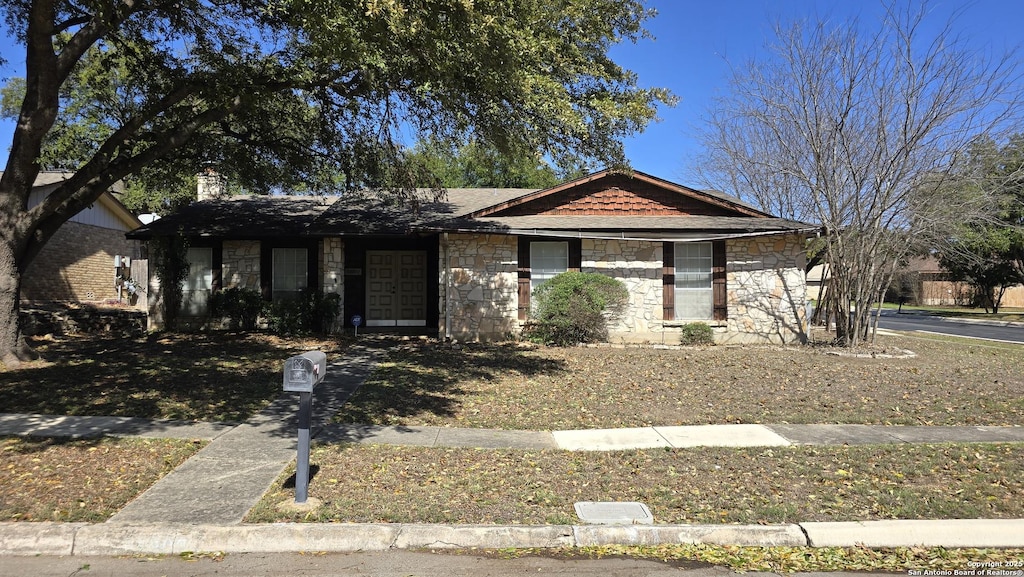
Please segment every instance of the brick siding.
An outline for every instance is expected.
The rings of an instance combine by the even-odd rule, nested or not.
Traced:
[[[113,260],[114,255],[130,256],[133,260],[141,257],[141,245],[139,241],[129,241],[121,231],[73,222],[66,222],[44,247],[23,276],[21,296],[23,301],[32,302],[58,301],[89,302],[103,301],[117,298]]]

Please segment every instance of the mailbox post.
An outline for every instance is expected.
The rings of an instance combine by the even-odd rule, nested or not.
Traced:
[[[320,351],[312,351],[287,359],[284,366],[283,387],[284,392],[299,392],[300,398],[298,421],[298,437],[295,502],[301,504],[306,502],[308,494],[310,437],[310,431],[312,407],[312,394],[314,389],[324,378],[326,371],[326,354]]]

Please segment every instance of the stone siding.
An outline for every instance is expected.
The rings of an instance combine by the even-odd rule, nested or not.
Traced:
[[[322,283],[322,290],[325,294],[334,293],[344,296],[344,240],[338,237],[327,237],[320,243],[320,268]]]
[[[460,340],[497,340],[509,338],[518,332],[518,310],[517,237],[503,235],[451,234],[448,240],[448,269],[452,277],[446,280],[445,251],[442,245],[439,271],[441,287],[439,294],[439,312],[441,336],[445,336],[446,302],[450,302],[451,337]],[[451,291],[446,299],[446,289]]]
[[[259,241],[245,240],[225,240],[222,244],[222,289],[241,288],[260,291],[260,276],[261,246]]]
[[[344,268],[345,264],[344,253],[344,242],[342,238],[336,237],[326,237],[319,244],[319,253],[318,264],[320,269],[321,289],[325,295],[337,293],[340,297],[338,314],[334,321],[334,326],[330,328],[330,332],[340,331],[345,325],[344,312]]]
[[[781,237],[757,237],[746,239],[732,239],[727,242],[727,267],[728,319],[725,331],[716,334],[716,340],[723,342],[760,342],[783,343],[799,342],[804,338],[806,327],[806,284],[804,270],[805,258],[803,237],[795,235]]]
[[[34,302],[60,301],[81,302],[100,302],[117,299],[113,261],[115,255],[130,256],[134,261],[141,257],[141,241],[127,240],[123,231],[68,221],[62,225],[29,266],[22,278],[21,296],[23,301]]]
[[[609,323],[609,332],[612,340],[650,340],[653,332],[661,331],[663,309],[662,270],[663,248],[660,242],[625,240],[582,239],[582,271],[607,275],[624,283],[630,294],[627,307],[622,317]]]

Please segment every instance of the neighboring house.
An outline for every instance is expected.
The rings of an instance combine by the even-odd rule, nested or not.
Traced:
[[[613,341],[676,343],[681,325],[698,320],[712,324],[719,342],[795,342],[805,336],[805,240],[817,227],[774,217],[723,193],[699,191],[634,171],[630,176],[604,171],[544,190],[502,189],[451,189],[443,201],[421,203],[416,211],[406,204],[360,195],[328,198],[279,196],[204,198],[132,233],[130,239],[180,235],[189,238],[190,276],[185,286],[188,312],[202,316],[209,293],[236,286],[260,290],[266,300],[286,298],[309,286],[341,295],[346,325],[354,314],[363,317],[365,326],[377,330],[410,330],[463,340],[501,339],[516,334],[529,316],[533,288],[567,269],[601,273],[621,280],[631,292],[626,314],[609,328]]]
[[[949,273],[941,267],[938,259],[933,256],[929,256],[925,258],[916,258],[911,260],[905,269],[906,273],[917,274],[919,304],[927,306],[972,306],[974,302],[974,290],[969,283],[954,281],[950,280]],[[1024,285],[1017,285],[1007,289],[1001,301],[1001,307],[1024,307]]]
[[[934,256],[911,258],[906,266],[899,270],[893,283],[896,287],[901,282],[900,275],[906,275],[906,280],[913,288],[908,297],[909,304],[924,306],[974,306],[975,300],[974,288],[968,283],[951,280],[948,272],[942,268],[938,259]],[[813,267],[807,274],[807,298],[817,300],[829,279],[828,268],[825,264]],[[1016,285],[1007,289],[1001,302],[1001,307],[1024,308],[1024,285]],[[886,295],[887,300],[897,302],[896,297]]]
[[[72,217],[55,233],[32,262],[22,276],[21,299],[28,303],[53,302],[85,302],[96,303],[117,302],[117,271],[114,266],[114,256],[127,257],[128,265],[121,270],[126,276],[134,265],[137,276],[145,276],[143,263],[139,262],[144,246],[140,241],[126,239],[125,234],[143,224],[108,190],[89,207]],[[63,181],[72,175],[65,172],[43,172],[38,175],[28,203],[29,207],[37,205]]]

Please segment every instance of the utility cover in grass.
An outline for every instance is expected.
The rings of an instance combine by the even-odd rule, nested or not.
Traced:
[[[582,522],[587,524],[620,525],[640,524],[649,525],[655,523],[650,509],[644,504],[639,502],[578,502],[573,505],[577,515]]]

